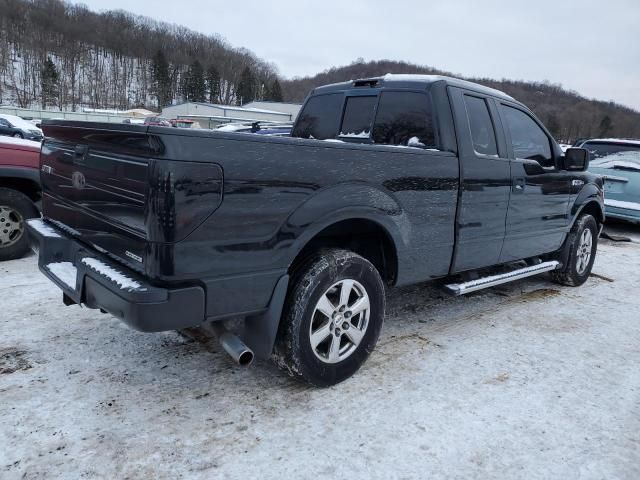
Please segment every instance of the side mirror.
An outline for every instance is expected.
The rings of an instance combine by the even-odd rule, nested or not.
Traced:
[[[582,148],[568,148],[565,153],[564,157],[562,159],[562,166],[564,170],[571,171],[587,171],[589,164],[589,150]]]

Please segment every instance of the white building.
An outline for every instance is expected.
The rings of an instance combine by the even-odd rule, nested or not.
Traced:
[[[296,119],[298,113],[303,104],[282,102],[262,101],[254,101],[244,105],[243,107],[246,108],[264,109],[271,110],[279,112],[287,113],[292,115],[292,120]]]
[[[184,103],[165,107],[162,111],[162,116],[169,119],[176,118],[189,118],[197,121],[205,128],[214,126],[221,123],[240,122],[266,121],[281,122],[290,122],[295,120],[295,114],[272,109],[252,108],[207,103],[195,102],[186,102]]]

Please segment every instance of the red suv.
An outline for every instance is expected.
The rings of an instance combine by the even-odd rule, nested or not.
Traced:
[[[39,168],[40,142],[8,137],[0,137],[0,261],[15,259],[24,255],[29,248],[25,227],[25,219],[39,217],[38,206],[41,196]]]

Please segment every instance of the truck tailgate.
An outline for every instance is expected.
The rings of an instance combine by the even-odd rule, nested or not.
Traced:
[[[79,240],[139,271],[144,271],[145,257],[151,253],[153,243],[174,243],[184,238],[220,204],[222,192],[222,170],[217,164],[192,162],[165,158],[161,135],[149,135],[147,127],[83,122],[55,122],[44,125],[46,139],[43,144],[41,156],[41,176],[43,191],[43,217]],[[200,212],[197,200],[205,200]]]

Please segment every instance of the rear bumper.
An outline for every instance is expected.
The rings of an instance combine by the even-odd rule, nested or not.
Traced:
[[[167,331],[196,326],[205,321],[205,293],[202,287],[192,286],[177,288],[161,288],[151,285],[137,274],[78,242],[65,233],[40,219],[28,220],[28,230],[32,247],[39,255],[38,264],[41,271],[62,290],[65,295],[75,303],[84,304],[89,308],[102,309],[119,318],[136,330],[147,332]]]

